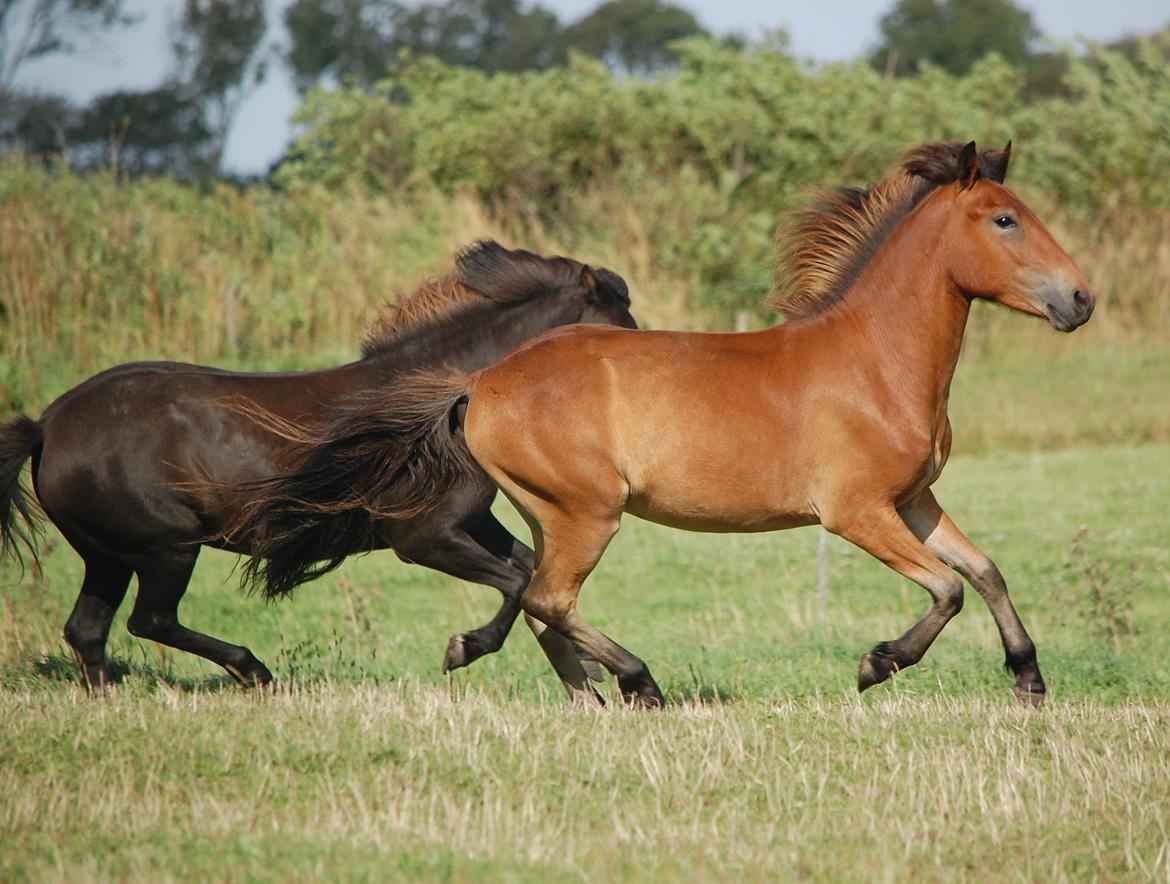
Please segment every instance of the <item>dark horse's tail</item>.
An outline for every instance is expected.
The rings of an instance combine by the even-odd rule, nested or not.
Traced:
[[[0,554],[7,552],[21,560],[20,543],[27,548],[35,562],[37,558],[37,540],[40,534],[39,510],[19,480],[24,463],[43,444],[43,431],[41,425],[28,417],[22,416],[0,426]]]
[[[423,371],[412,373],[391,384],[346,398],[323,424],[307,427],[290,424],[253,408],[247,410],[262,424],[285,437],[293,445],[294,463],[285,474],[240,488],[247,500],[225,533],[248,549],[251,557],[244,567],[244,584],[272,599],[288,594],[296,587],[336,568],[350,555],[375,547],[375,518],[406,519],[432,511],[459,482],[477,468],[462,436],[458,406],[468,390],[469,376],[456,372]]]

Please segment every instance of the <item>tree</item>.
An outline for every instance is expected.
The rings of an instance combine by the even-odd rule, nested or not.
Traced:
[[[298,91],[304,93],[322,78],[330,78],[338,82],[351,79],[368,86],[385,75],[392,61],[393,27],[399,5],[391,0],[295,0],[285,11],[284,20],[292,41],[284,59],[293,75]]]
[[[1022,65],[1027,62],[1031,45],[1039,35],[1030,13],[1017,7],[1009,0],[899,0],[895,7],[880,20],[882,41],[870,58],[875,67],[903,75],[913,74],[920,62],[927,61],[957,75],[965,73],[975,61],[994,50],[1011,63]]]
[[[205,124],[203,110],[200,101],[180,84],[170,83],[154,89],[139,92],[118,91],[98,96],[81,113],[67,133],[70,160],[76,168],[89,169],[110,166],[129,175],[168,174],[187,180],[197,179],[217,171],[218,149],[214,135]]]
[[[651,74],[673,65],[677,60],[669,45],[676,40],[706,34],[705,30],[688,10],[658,0],[609,0],[565,30],[561,37],[561,45],[599,58],[613,69],[631,73]]]
[[[74,52],[78,39],[90,39],[99,30],[132,23],[135,18],[123,12],[124,0],[0,0],[0,101],[12,91],[12,84],[19,69],[28,62],[47,55]]]
[[[211,138],[211,167],[219,171],[226,139],[241,103],[248,94],[265,79],[267,68],[267,54],[260,49],[266,26],[264,0],[186,0],[173,44],[177,65],[174,84],[156,92],[158,96],[172,88],[183,93],[184,101],[200,108],[203,125]]]
[[[301,93],[323,78],[338,82],[353,79],[365,87],[388,75],[402,51],[433,56],[447,63],[490,71],[512,71],[547,68],[564,60],[564,52],[556,40],[561,26],[555,14],[538,4],[526,7],[518,0],[450,0],[413,5],[389,0],[296,0],[285,12],[285,20],[292,42],[285,58]]]
[[[17,148],[29,155],[45,159],[63,154],[69,142],[71,129],[75,126],[79,111],[65,99],[58,96],[30,93],[10,92],[0,104],[0,149]]]
[[[472,67],[487,71],[513,71],[548,68],[564,59],[556,46],[560,25],[555,14],[539,5],[524,10],[518,0],[450,0],[442,4],[425,4],[414,9],[399,6],[393,19],[395,57],[403,48],[417,54],[432,55],[449,64]]]

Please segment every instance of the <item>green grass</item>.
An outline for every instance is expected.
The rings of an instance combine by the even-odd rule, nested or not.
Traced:
[[[110,645],[124,682],[104,701],[87,699],[58,635],[80,582],[80,562],[59,540],[48,546],[40,575],[5,572],[0,584],[0,880],[167,879],[287,880],[311,878],[453,880],[707,879],[930,880],[1167,879],[1170,867],[1170,544],[1170,447],[1152,445],[955,458],[937,487],[940,502],[1001,567],[1037,644],[1051,694],[1038,714],[1013,703],[994,625],[975,592],[921,664],[860,698],[853,691],[858,656],[875,641],[899,635],[926,607],[926,594],[837,539],[831,545],[831,596],[823,613],[815,601],[817,531],[721,536],[687,534],[628,519],[581,597],[582,614],[648,661],[672,706],[663,714],[572,710],[522,625],[501,653],[445,680],[438,670],[447,636],[488,619],[497,601],[489,590],[399,563],[391,554],[367,555],[276,606],[239,595],[228,554],[205,553],[182,613],[187,624],[250,646],[287,688],[268,698],[241,693],[211,664],[128,637],[120,613]]]

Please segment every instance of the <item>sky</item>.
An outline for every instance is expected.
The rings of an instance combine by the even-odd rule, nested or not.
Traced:
[[[42,59],[22,69],[17,85],[66,96],[82,104],[96,95],[117,89],[145,89],[158,85],[170,70],[170,34],[181,0],[128,0],[129,10],[142,16],[139,24],[106,37],[75,55]],[[789,34],[793,51],[799,56],[823,62],[852,59],[865,54],[878,42],[878,21],[894,4],[894,0],[806,0],[802,2],[762,2],[758,0],[673,0],[692,11],[704,26],[717,33],[736,31],[753,38],[768,30],[783,28]],[[1128,35],[1148,33],[1170,23],[1170,5],[1164,0],[1016,0],[1017,5],[1030,11],[1039,30],[1053,40],[1070,41],[1081,37],[1104,42]],[[241,173],[262,172],[282,154],[291,136],[289,120],[298,98],[282,65],[272,65],[267,80],[244,103],[228,140],[225,163],[229,170]],[[555,11],[563,22],[571,22],[594,8],[601,0],[540,0],[541,4]],[[269,39],[287,43],[281,15],[291,0],[269,0]]]

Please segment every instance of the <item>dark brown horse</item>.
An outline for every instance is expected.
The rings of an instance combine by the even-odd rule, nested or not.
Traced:
[[[317,520],[314,531],[276,538],[260,526],[239,525],[251,502],[247,489],[287,469],[289,441],[252,418],[258,408],[276,422],[327,423],[338,406],[358,407],[370,390],[382,390],[405,371],[450,364],[466,371],[484,367],[519,343],[556,326],[579,322],[607,323],[634,328],[626,285],[615,273],[565,258],[546,258],[483,241],[458,256],[454,273],[423,286],[383,316],[366,340],[362,360],[333,369],[301,373],[243,374],[178,363],[134,363],[107,370],[64,394],[48,407],[38,422],[23,416],[0,428],[0,538],[9,549],[21,538],[35,551],[35,513],[19,482],[22,465],[31,455],[33,483],[40,506],[86,563],[85,578],[64,635],[80,661],[87,685],[98,690],[110,680],[104,653],[111,621],[135,573],[140,587],[128,625],[131,633],[202,656],[222,666],[243,685],[266,684],[272,674],[249,650],[181,626],[177,612],[202,544],[250,554],[266,544],[277,559],[253,569],[281,594],[337,566],[348,554],[390,547],[403,559],[499,589],[506,601],[490,624],[452,639],[444,667],[462,666],[501,645],[519,610],[519,597],[530,576],[532,554],[489,513],[496,488],[475,465],[447,476],[447,495],[430,501],[425,512],[404,513],[398,500],[398,519],[377,519],[365,508],[337,510]],[[544,636],[542,646],[556,645],[556,636]],[[339,490],[350,496],[356,488],[343,484]]]
[[[393,387],[386,402],[406,403],[434,433],[428,453],[407,479],[441,494],[446,482],[426,483],[444,458],[464,458],[463,444],[517,507],[533,532],[537,566],[522,601],[525,613],[563,635],[614,672],[627,701],[657,707],[663,699],[645,664],[577,615],[576,595],[618,529],[623,512],[679,528],[706,531],[766,531],[820,523],[926,589],[933,601],[926,615],[897,640],[880,643],[860,659],[859,688],[865,690],[918,661],[963,603],[962,573],[986,600],[999,629],[1018,697],[1036,703],[1046,692],[1033,644],[1014,610],[999,570],[948,518],[930,490],[950,454],[949,392],[971,303],[979,297],[1046,320],[1068,333],[1088,320],[1095,304],[1082,273],[1026,205],[1003,185],[1010,153],[947,143],[912,150],[896,174],[870,189],[830,192],[796,219],[787,238],[787,299],[778,304],[790,321],[768,330],[735,335],[584,328],[557,330],[525,344],[492,366],[471,376],[430,372]],[[393,445],[403,429],[387,424],[386,444]],[[466,401],[461,433],[450,430]]]

